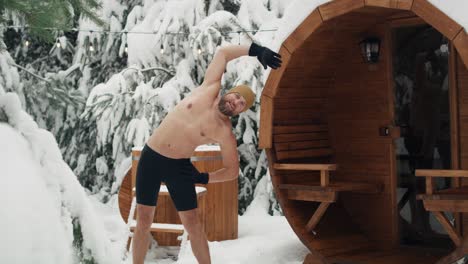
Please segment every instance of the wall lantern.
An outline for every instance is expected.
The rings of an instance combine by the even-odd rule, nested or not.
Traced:
[[[379,58],[380,48],[380,39],[375,37],[370,37],[363,40],[359,43],[361,50],[361,54],[365,62],[370,63],[377,63]]]

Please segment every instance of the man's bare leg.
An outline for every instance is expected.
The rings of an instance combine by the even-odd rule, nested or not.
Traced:
[[[208,243],[202,224],[198,215],[198,209],[194,209],[186,211],[180,211],[179,214],[180,217],[185,229],[188,233],[193,253],[195,256],[199,264],[211,264]]]
[[[145,205],[137,204],[137,223],[136,228],[133,235],[133,243],[132,250],[133,260],[133,264],[143,264],[145,259],[146,253],[149,247],[150,238],[149,234],[151,225],[153,221],[156,206],[149,206]]]

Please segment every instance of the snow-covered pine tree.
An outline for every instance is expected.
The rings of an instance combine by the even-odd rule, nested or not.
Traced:
[[[272,32],[244,33],[223,33],[237,31],[275,28],[275,22],[282,14],[287,1],[276,0],[260,1],[217,0],[210,1],[198,0],[120,1],[102,1],[98,16],[104,24],[81,16],[75,16],[73,26],[81,30],[93,30],[73,32],[60,31],[55,34],[61,47],[57,48],[55,43],[46,44],[32,38],[24,32],[8,30],[9,50],[19,64],[29,71],[19,70],[21,80],[15,89],[23,100],[27,110],[41,126],[53,132],[60,145],[65,159],[77,175],[81,183],[93,193],[101,192],[103,202],[116,192],[119,182],[115,182],[114,171],[129,157],[131,146],[143,144],[168,111],[201,82],[206,68],[218,46],[228,43],[238,43],[249,44],[253,39],[267,46],[272,39]],[[238,142],[241,162],[239,199],[240,203],[239,212],[243,213],[254,197],[254,191],[258,182],[266,173],[266,158],[257,148],[257,134],[260,106],[257,101],[254,106],[233,121]],[[264,71],[255,59],[245,57],[230,63],[223,79],[223,86],[225,90],[237,84],[249,83],[256,92],[259,99],[264,82]],[[270,213],[278,212],[278,207],[271,190],[267,190],[271,196]],[[126,31],[122,34],[101,34],[99,30]],[[23,46],[27,37],[30,41],[30,48]],[[27,97],[23,87],[38,87],[28,90]],[[31,74],[44,77],[47,81],[39,79]],[[138,34],[143,31],[156,34]],[[162,45],[164,52],[160,52]]]

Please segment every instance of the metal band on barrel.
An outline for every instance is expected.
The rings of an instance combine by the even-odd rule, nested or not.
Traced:
[[[192,161],[205,161],[218,160],[222,160],[222,156],[194,156],[189,159]],[[140,156],[132,156],[132,160],[137,161],[140,159]]]

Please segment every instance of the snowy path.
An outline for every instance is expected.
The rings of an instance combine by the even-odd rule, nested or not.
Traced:
[[[301,264],[308,251],[293,232],[285,218],[281,216],[271,216],[260,213],[257,215],[239,216],[239,238],[235,240],[231,240],[219,242],[209,242],[210,251],[213,264],[247,264],[251,263],[260,264]],[[126,226],[120,216],[115,199],[107,204],[100,203],[93,197],[91,197],[97,213],[102,219],[113,244],[121,253],[125,246],[126,240]],[[145,263],[152,264],[167,264],[171,263],[186,264],[195,264],[197,263],[189,247],[179,261],[172,259],[179,254],[179,247],[161,247],[149,251]],[[131,263],[130,259],[127,259],[126,264]]]

